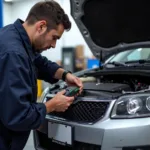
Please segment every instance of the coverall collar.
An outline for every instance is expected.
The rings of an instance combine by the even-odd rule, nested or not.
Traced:
[[[17,30],[18,31],[24,45],[26,49],[28,54],[31,58],[32,62],[34,61],[35,54],[34,49],[33,49],[28,35],[25,29],[22,24],[25,22],[20,19],[17,19],[14,23],[14,25]]]

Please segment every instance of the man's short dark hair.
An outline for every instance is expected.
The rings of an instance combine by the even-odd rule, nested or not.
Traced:
[[[63,25],[65,30],[70,30],[71,26],[71,23],[69,19],[67,13],[66,15],[64,11],[58,3],[53,0],[47,0],[45,1],[36,3],[31,9],[27,17],[26,21],[27,21],[29,25],[33,25],[35,23],[40,20],[46,20],[48,29],[51,30],[49,29],[53,29],[55,28],[56,30],[57,25],[61,24]]]

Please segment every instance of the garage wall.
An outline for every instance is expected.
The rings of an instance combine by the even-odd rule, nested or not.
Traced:
[[[75,46],[81,44],[83,44],[85,48],[85,57],[91,57],[92,54],[78,29],[70,14],[70,4],[69,0],[57,0],[58,3],[64,8],[66,12],[69,16],[72,22],[72,28],[69,32],[65,32],[63,35],[63,37],[59,40],[55,49],[52,49],[42,53],[42,55],[46,56],[49,59],[53,61],[61,60],[61,56],[62,56],[61,52],[61,48],[65,46]],[[17,18],[23,19],[24,21],[30,9],[36,2],[41,1],[39,0],[26,0],[24,1],[18,1],[11,4],[9,4],[5,5],[5,9],[4,10],[5,14],[4,19],[5,17],[5,24],[14,22]],[[7,10],[9,9],[10,11]]]

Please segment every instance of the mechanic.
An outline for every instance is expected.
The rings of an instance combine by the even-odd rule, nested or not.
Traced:
[[[44,80],[52,84],[57,82],[61,79],[65,80],[68,85],[76,85],[80,87],[80,93],[83,87],[81,80],[77,77],[66,71],[63,68],[40,54],[43,51],[50,48],[55,48],[56,42],[59,38],[60,39],[65,30],[68,31],[71,27],[71,23],[68,17],[63,10],[60,5],[56,2],[51,0],[52,1],[37,2],[31,9],[24,23],[21,19],[17,19],[14,23],[4,27],[0,29],[0,38],[1,36],[0,45],[0,98],[0,150],[23,150],[24,146],[25,146],[31,130],[34,129],[38,129],[43,122],[47,113],[54,111],[65,111],[72,103],[75,97],[65,97],[65,90],[60,92],[53,98],[49,101],[45,103],[36,103],[37,95],[37,79]]]

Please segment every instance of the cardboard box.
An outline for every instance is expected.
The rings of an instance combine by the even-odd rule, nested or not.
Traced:
[[[79,45],[75,47],[75,51],[76,59],[83,59],[84,57],[84,46],[83,45]]]

